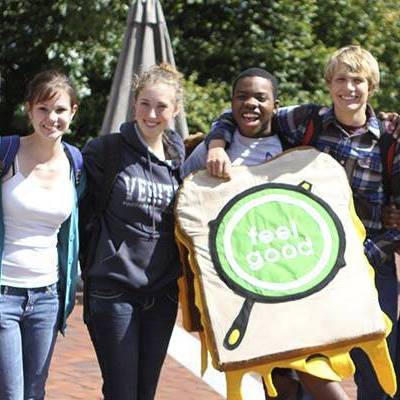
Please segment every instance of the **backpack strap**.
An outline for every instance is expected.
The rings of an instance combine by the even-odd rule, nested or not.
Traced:
[[[305,132],[304,137],[303,135],[302,145],[309,145],[313,144],[314,141],[317,136],[321,133],[322,127],[322,119],[320,115],[319,114],[320,109],[321,111],[321,106],[313,106],[313,107],[310,113]]]
[[[63,142],[64,148],[73,168],[75,180],[76,187],[79,183],[82,172],[83,164],[83,158],[81,153],[79,149],[76,147],[66,142]]]
[[[380,132],[380,136],[379,143],[383,169],[382,174],[382,178],[383,182],[384,190],[388,197],[393,200],[396,205],[400,205],[400,175],[393,176],[393,164],[397,146],[397,141],[392,135],[385,132],[384,123],[380,120],[378,120]]]
[[[103,137],[102,148],[104,163],[104,184],[99,197],[95,201],[95,209],[98,213],[102,212],[106,209],[110,194],[120,168],[121,162],[121,157],[122,137],[120,133],[111,133],[113,134],[108,134]]]
[[[8,171],[14,161],[16,155],[18,151],[20,143],[20,137],[17,135],[10,136],[4,136],[0,137],[0,178],[7,174]]]

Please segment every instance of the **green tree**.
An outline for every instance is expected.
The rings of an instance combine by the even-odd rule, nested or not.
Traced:
[[[218,83],[211,81],[206,82],[206,86],[197,85],[197,74],[195,73],[188,77],[184,84],[185,92],[185,111],[189,118],[190,133],[194,133],[199,132],[208,133],[210,126],[210,122],[216,117],[218,112],[230,107],[230,85],[223,83]]]
[[[400,10],[397,0],[236,0],[161,0],[179,68],[188,77],[186,85],[186,109],[190,132],[206,131],[211,121],[227,104],[229,83],[240,70],[253,66],[264,67],[276,75],[280,83],[280,97],[282,105],[311,101],[320,103],[329,101],[323,78],[323,68],[327,55],[344,45],[356,42],[371,51],[377,58],[381,67],[381,90],[373,97],[373,105],[379,109],[399,110],[398,91],[400,84]],[[27,81],[38,71],[51,67],[60,68],[73,78],[81,98],[80,110],[73,129],[75,142],[82,143],[90,136],[96,136],[100,128],[126,24],[128,9],[133,1],[93,0],[55,0],[50,3],[43,0],[1,0],[0,9],[3,20],[0,26],[0,116],[0,133],[24,132],[27,128],[23,122],[21,106]]]
[[[271,0],[247,0],[210,1],[204,0],[180,1],[164,0],[163,5],[168,12],[166,16],[171,35],[174,39],[177,62],[187,74],[197,71],[199,84],[204,84],[208,79],[230,82],[239,71],[249,67],[256,66],[265,68],[276,75],[279,80],[283,98],[304,101],[310,98],[309,93],[322,87],[321,71],[325,54],[324,47],[313,35],[311,20],[318,12],[316,1],[312,0],[297,2],[286,0],[277,1]]]
[[[126,24],[126,19],[130,1],[95,0],[77,1],[56,0],[52,2],[38,0],[34,2],[26,0],[2,0],[0,9],[4,22],[0,24],[0,54],[1,92],[0,103],[1,133],[26,132],[27,128],[21,107],[27,82],[39,71],[49,68],[60,68],[72,78],[82,100],[78,119],[75,124],[76,132],[76,141],[83,141],[88,134],[97,135],[96,129],[99,125],[99,109],[104,110],[116,61]]]
[[[312,22],[314,35],[319,38],[329,52],[333,51],[337,48],[350,44],[358,44],[369,50],[378,60],[381,72],[381,89],[374,97],[372,101],[373,105],[383,110],[399,111],[398,89],[400,85],[400,8],[397,0],[390,0],[386,1],[380,0],[317,0],[318,13],[313,17]]]

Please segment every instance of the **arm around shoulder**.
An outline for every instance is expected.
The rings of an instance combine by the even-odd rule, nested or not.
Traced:
[[[209,148],[210,142],[215,139],[219,139],[225,142],[225,145],[229,146],[232,141],[232,136],[236,129],[236,124],[233,118],[232,112],[230,110],[221,114],[212,124],[211,129],[208,135],[206,136],[205,141],[206,148]]]

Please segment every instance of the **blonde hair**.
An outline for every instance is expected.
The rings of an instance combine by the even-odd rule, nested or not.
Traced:
[[[78,104],[76,92],[67,76],[56,70],[48,70],[37,74],[28,84],[24,102],[31,107],[36,103],[46,101],[53,98],[59,90],[65,91],[70,97],[71,108]]]
[[[371,94],[378,89],[380,79],[379,66],[377,60],[373,57],[371,53],[357,45],[350,45],[341,48],[332,54],[325,66],[325,82],[330,85],[336,68],[339,63],[345,64],[351,72],[359,72],[364,73],[369,85],[369,90]]]
[[[158,65],[154,65],[147,70],[143,71],[138,75],[135,75],[133,79],[133,87],[134,97],[135,101],[136,101],[140,93],[147,84],[164,83],[173,87],[175,91],[175,97],[177,106],[183,104],[183,75],[179,72],[171,65],[167,63],[162,63]]]

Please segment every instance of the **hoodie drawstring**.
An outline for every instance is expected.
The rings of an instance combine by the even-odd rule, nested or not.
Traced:
[[[157,235],[156,236],[155,211],[155,199],[154,190],[151,191],[152,203],[152,238],[154,239]],[[153,184],[150,186],[154,189],[155,183],[153,175],[152,165],[151,158],[149,150],[147,150],[147,160],[149,168],[151,184]]]

